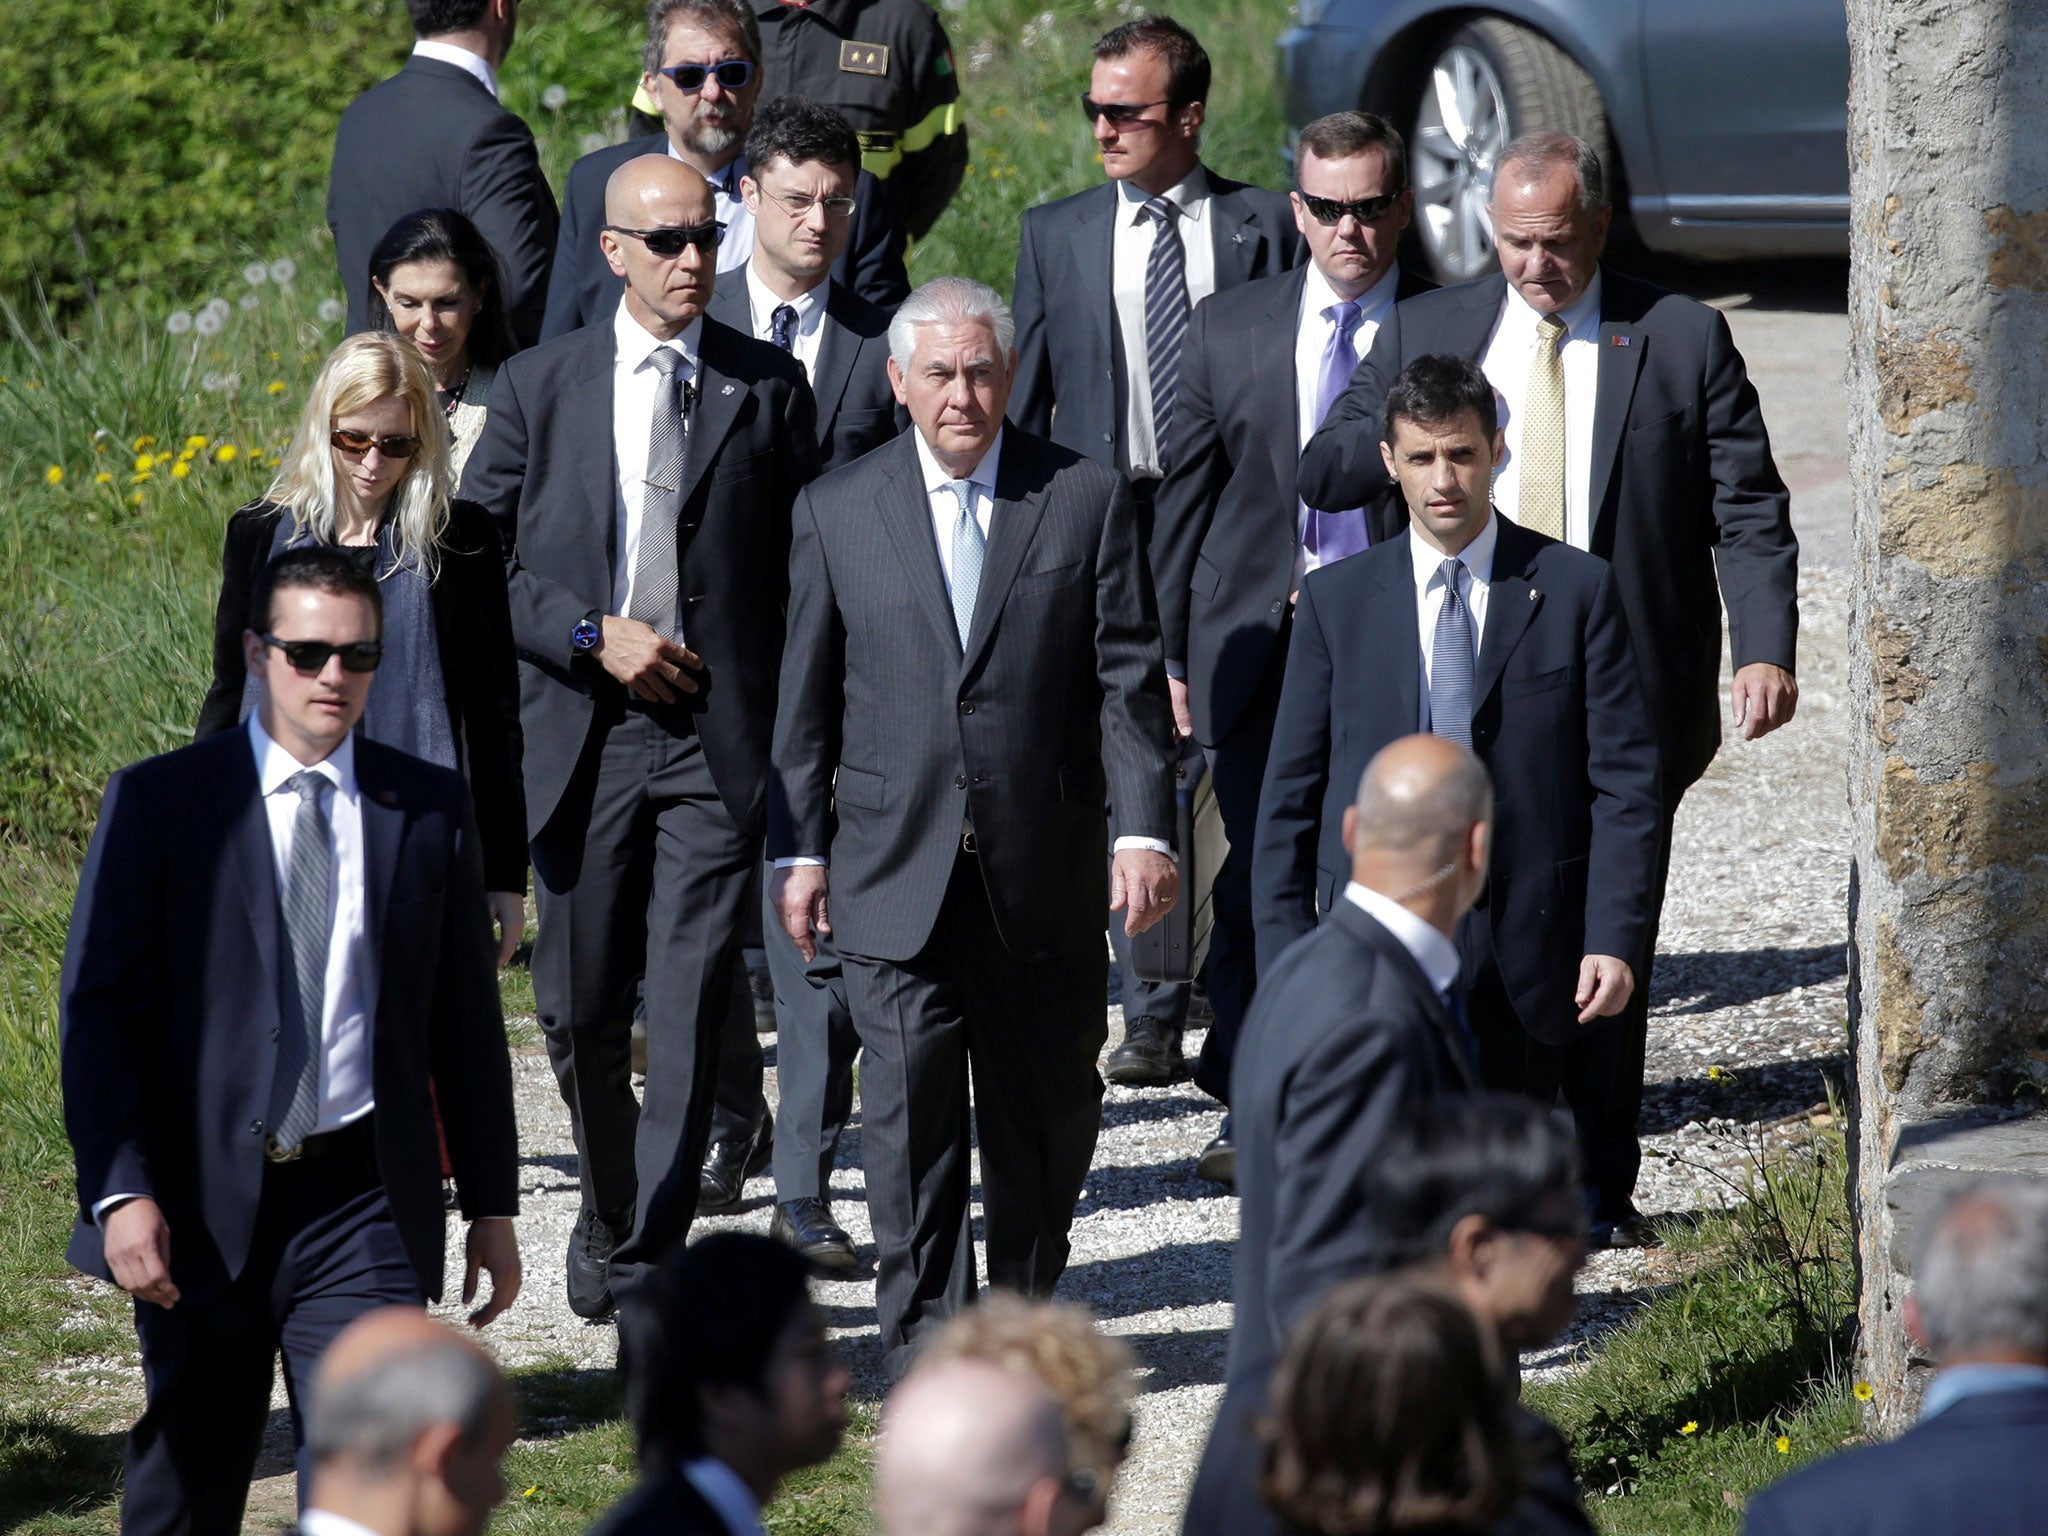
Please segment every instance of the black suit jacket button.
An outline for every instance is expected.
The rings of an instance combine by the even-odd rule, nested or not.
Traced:
[[[1108,433],[1104,433],[1102,437],[1103,442],[1107,444],[1115,442],[1112,434]]]
[[[966,787],[968,782],[965,774],[956,775],[954,785],[956,789],[962,789]]]
[[[262,1134],[264,1127],[263,1122],[259,1120],[253,1120],[249,1126],[249,1132],[254,1135],[258,1135]]]
[[[1270,612],[1275,615],[1281,614],[1284,607],[1284,601],[1276,601],[1271,604]]]
[[[971,700],[963,701],[959,704],[959,712],[963,715],[970,715],[975,713],[976,707],[975,703]]]
[[[277,1027],[272,1027],[269,1032],[269,1038],[273,1041],[278,1041],[281,1037],[281,1029]]]

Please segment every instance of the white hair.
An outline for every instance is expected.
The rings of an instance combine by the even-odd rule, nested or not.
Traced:
[[[916,344],[916,327],[935,324],[982,324],[990,327],[1005,361],[1014,357],[1016,324],[1010,308],[995,290],[971,279],[943,275],[920,286],[897,308],[887,331],[890,354],[900,371],[909,373]]]
[[[493,1363],[475,1351],[451,1343],[396,1354],[338,1380],[316,1382],[308,1409],[306,1440],[317,1463],[348,1460],[372,1476],[392,1471],[421,1434],[438,1422],[459,1425],[465,1443],[474,1444],[482,1436],[504,1389]]]
[[[1913,1274],[1924,1339],[1938,1361],[1987,1346],[2018,1350],[2034,1356],[2048,1356],[2048,1180],[2014,1174],[1979,1179],[1953,1192],[1922,1219],[1915,1236]]]

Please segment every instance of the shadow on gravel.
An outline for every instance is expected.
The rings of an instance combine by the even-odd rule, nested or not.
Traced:
[[[1154,1208],[1173,1202],[1226,1197],[1231,1193],[1226,1187],[1203,1180],[1194,1174],[1192,1157],[1169,1162],[1134,1166],[1097,1166],[1091,1169],[1075,1214],[1079,1218],[1105,1211],[1128,1211]]]
[[[1814,947],[1730,952],[1699,952],[1660,954],[1652,971],[1650,1007],[1654,1013],[1685,1016],[1741,1006],[1788,993],[1794,988],[1820,985],[1842,978],[1846,973],[1846,948],[1841,943]]]
[[[1165,1392],[1185,1387],[1221,1385],[1225,1379],[1230,1328],[1221,1326],[1215,1328],[1120,1334],[1120,1338],[1133,1349],[1147,1372],[1141,1384],[1146,1393]]]
[[[1104,1099],[1102,1124],[1108,1128],[1221,1115],[1223,1106],[1190,1085],[1174,1090],[1122,1090]]]
[[[1127,1317],[1154,1311],[1212,1305],[1230,1300],[1233,1242],[1213,1239],[1199,1242],[1165,1244],[1124,1258],[1088,1261],[1069,1266],[1059,1284],[1060,1297],[1085,1303],[1104,1318]]]
[[[1768,1123],[1795,1114],[1826,1100],[1831,1085],[1837,1098],[1842,1097],[1847,1064],[1845,1055],[1839,1054],[1757,1065],[1720,1068],[1721,1077],[1694,1076],[1646,1083],[1639,1125],[1642,1134],[1667,1134],[1710,1119]]]

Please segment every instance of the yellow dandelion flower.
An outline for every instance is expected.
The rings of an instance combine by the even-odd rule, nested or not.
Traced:
[[[1781,1455],[1789,1455],[1791,1448],[1791,1442],[1789,1437],[1781,1434],[1774,1443],[1775,1451]]]
[[[1688,1421],[1680,1427],[1679,1433],[1683,1436],[1690,1436],[1696,1434],[1699,1428],[1697,1421]]]
[[[273,380],[266,387],[266,391],[269,395],[274,396],[283,394],[287,387],[283,380]]]
[[[111,483],[114,477],[111,472],[102,470],[95,475],[94,483],[98,485],[103,485]]]
[[[134,451],[138,453],[155,446],[157,439],[153,436],[139,436],[133,442],[132,447]]]
[[[214,451],[215,461],[224,464],[233,462],[238,455],[239,450],[233,443],[223,443]]]
[[[52,464],[46,470],[44,476],[46,483],[52,486],[60,485],[66,476],[62,466]]]
[[[150,454],[142,453],[135,458],[133,467],[138,472],[146,471],[153,467],[154,459]]]
[[[1853,1387],[1853,1397],[1860,1402],[1870,1402],[1874,1396],[1874,1389],[1870,1383],[1858,1380]]]
[[[207,436],[196,434],[187,437],[184,446],[186,451],[195,453],[204,449],[209,446],[210,440]]]
[[[1722,1067],[1718,1065],[1711,1065],[1707,1068],[1706,1075],[1710,1081],[1723,1081],[1729,1078],[1730,1074]]]
[[[143,470],[134,474],[131,478],[131,484],[139,485],[148,483],[153,477],[151,471]]]
[[[171,462],[175,455],[168,449],[157,453],[154,457],[155,464],[162,465]]]
[[[143,494],[139,489],[130,495],[130,504],[136,507],[143,506]]]
[[[94,454],[103,454],[106,449],[106,444],[104,440],[104,433],[95,433],[95,440],[93,446]]]
[[[533,1485],[522,1491],[522,1498],[531,1498],[538,1492],[538,1485]]]
[[[181,459],[172,468],[171,473],[173,478],[181,480],[187,478],[191,471],[191,465],[189,461]]]
[[[267,356],[269,361],[276,362],[280,360],[281,355],[279,351],[273,349],[268,352]]]

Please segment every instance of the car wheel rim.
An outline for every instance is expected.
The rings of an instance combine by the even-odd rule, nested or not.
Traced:
[[[1419,109],[1411,152],[1420,235],[1439,272],[1458,280],[1479,276],[1493,266],[1495,258],[1487,205],[1493,168],[1510,135],[1503,88],[1493,65],[1473,48],[1456,46],[1447,49],[1434,64]]]

